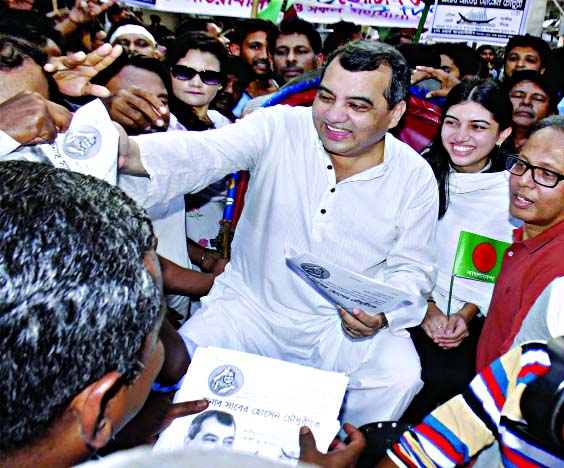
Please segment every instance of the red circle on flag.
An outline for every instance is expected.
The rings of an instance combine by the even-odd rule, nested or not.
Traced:
[[[482,243],[476,246],[472,254],[472,260],[474,265],[479,272],[485,273],[489,271],[494,268],[497,262],[497,254],[495,249],[493,245],[489,243]]]

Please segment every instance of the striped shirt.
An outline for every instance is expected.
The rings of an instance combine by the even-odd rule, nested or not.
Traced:
[[[479,452],[490,445],[497,439],[501,450],[501,464],[505,467],[551,467],[564,466],[564,460],[527,434],[527,425],[521,414],[520,401],[524,390],[531,381],[547,373],[551,367],[545,344],[529,343],[521,347],[515,348],[494,362],[475,377],[465,393],[457,396],[438,408],[425,418],[422,423],[403,434],[399,442],[387,452],[390,457],[399,467],[452,467],[467,463]]]

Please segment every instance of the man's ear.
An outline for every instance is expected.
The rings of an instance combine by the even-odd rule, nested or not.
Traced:
[[[240,56],[240,47],[239,45],[232,42],[229,45],[229,51],[231,55],[236,56]]]
[[[121,379],[121,374],[115,371],[107,374],[80,392],[72,401],[70,408],[75,413],[79,426],[80,436],[85,445],[90,448],[97,450],[103,447],[109,442],[113,435],[114,423],[108,411],[108,405],[111,399],[119,395],[119,388],[122,384]]]
[[[321,53],[320,53],[315,56],[316,64],[316,68],[320,68],[323,64],[324,59],[324,55]]]
[[[391,111],[390,120],[390,122],[387,129],[391,129],[397,126],[399,122],[406,110],[406,105],[407,107],[406,101],[402,100],[397,104],[394,107]]]

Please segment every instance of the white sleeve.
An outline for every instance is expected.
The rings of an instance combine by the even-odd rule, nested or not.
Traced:
[[[269,146],[272,135],[275,131],[277,113],[275,109],[258,112],[234,124],[217,129],[203,132],[175,131],[132,137],[139,145],[142,162],[150,178],[150,182],[142,199],[136,200],[145,207],[159,204],[186,193],[195,193],[230,173],[242,170],[252,170],[259,162],[261,156]]]
[[[0,130],[0,157],[8,154],[16,150],[21,144],[6,133]]]
[[[556,337],[564,335],[564,277],[559,277],[552,281],[551,293],[549,303],[547,309],[547,326],[551,336]]]

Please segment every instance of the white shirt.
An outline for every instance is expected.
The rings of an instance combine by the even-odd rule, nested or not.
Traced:
[[[278,106],[256,112],[236,124],[205,132],[175,132],[134,137],[140,148],[142,161],[151,179],[143,201],[144,206],[159,203],[188,191],[196,192],[228,173],[244,169],[252,171],[242,216],[238,224],[232,248],[232,258],[224,274],[215,280],[222,286],[212,288],[206,304],[213,304],[215,289],[229,288],[246,297],[259,310],[268,311],[270,320],[279,321],[282,328],[292,322],[296,327],[301,317],[309,321],[320,316],[340,320],[334,307],[287,267],[285,260],[285,250],[307,251],[357,272],[379,279],[419,297],[414,305],[398,309],[386,314],[392,333],[406,334],[405,328],[419,324],[425,314],[426,304],[422,296],[430,292],[435,282],[434,241],[438,207],[437,185],[430,167],[417,153],[390,135],[385,136],[384,163],[337,183],[332,163],[322,146],[313,124],[310,108]],[[245,310],[233,301],[233,314],[245,314]]]
[[[447,314],[448,299],[452,270],[461,231],[466,231],[506,242],[512,242],[512,231],[523,223],[509,215],[509,190],[508,173],[505,171],[493,173],[460,173],[452,171],[449,177],[449,204],[445,215],[439,222],[437,228],[437,283],[432,295],[440,310]],[[486,315],[495,284],[456,277],[453,283],[451,313],[458,312],[467,302],[477,305],[481,313]]]
[[[0,130],[0,157],[7,155],[11,153],[17,149],[21,144],[6,133]]]

